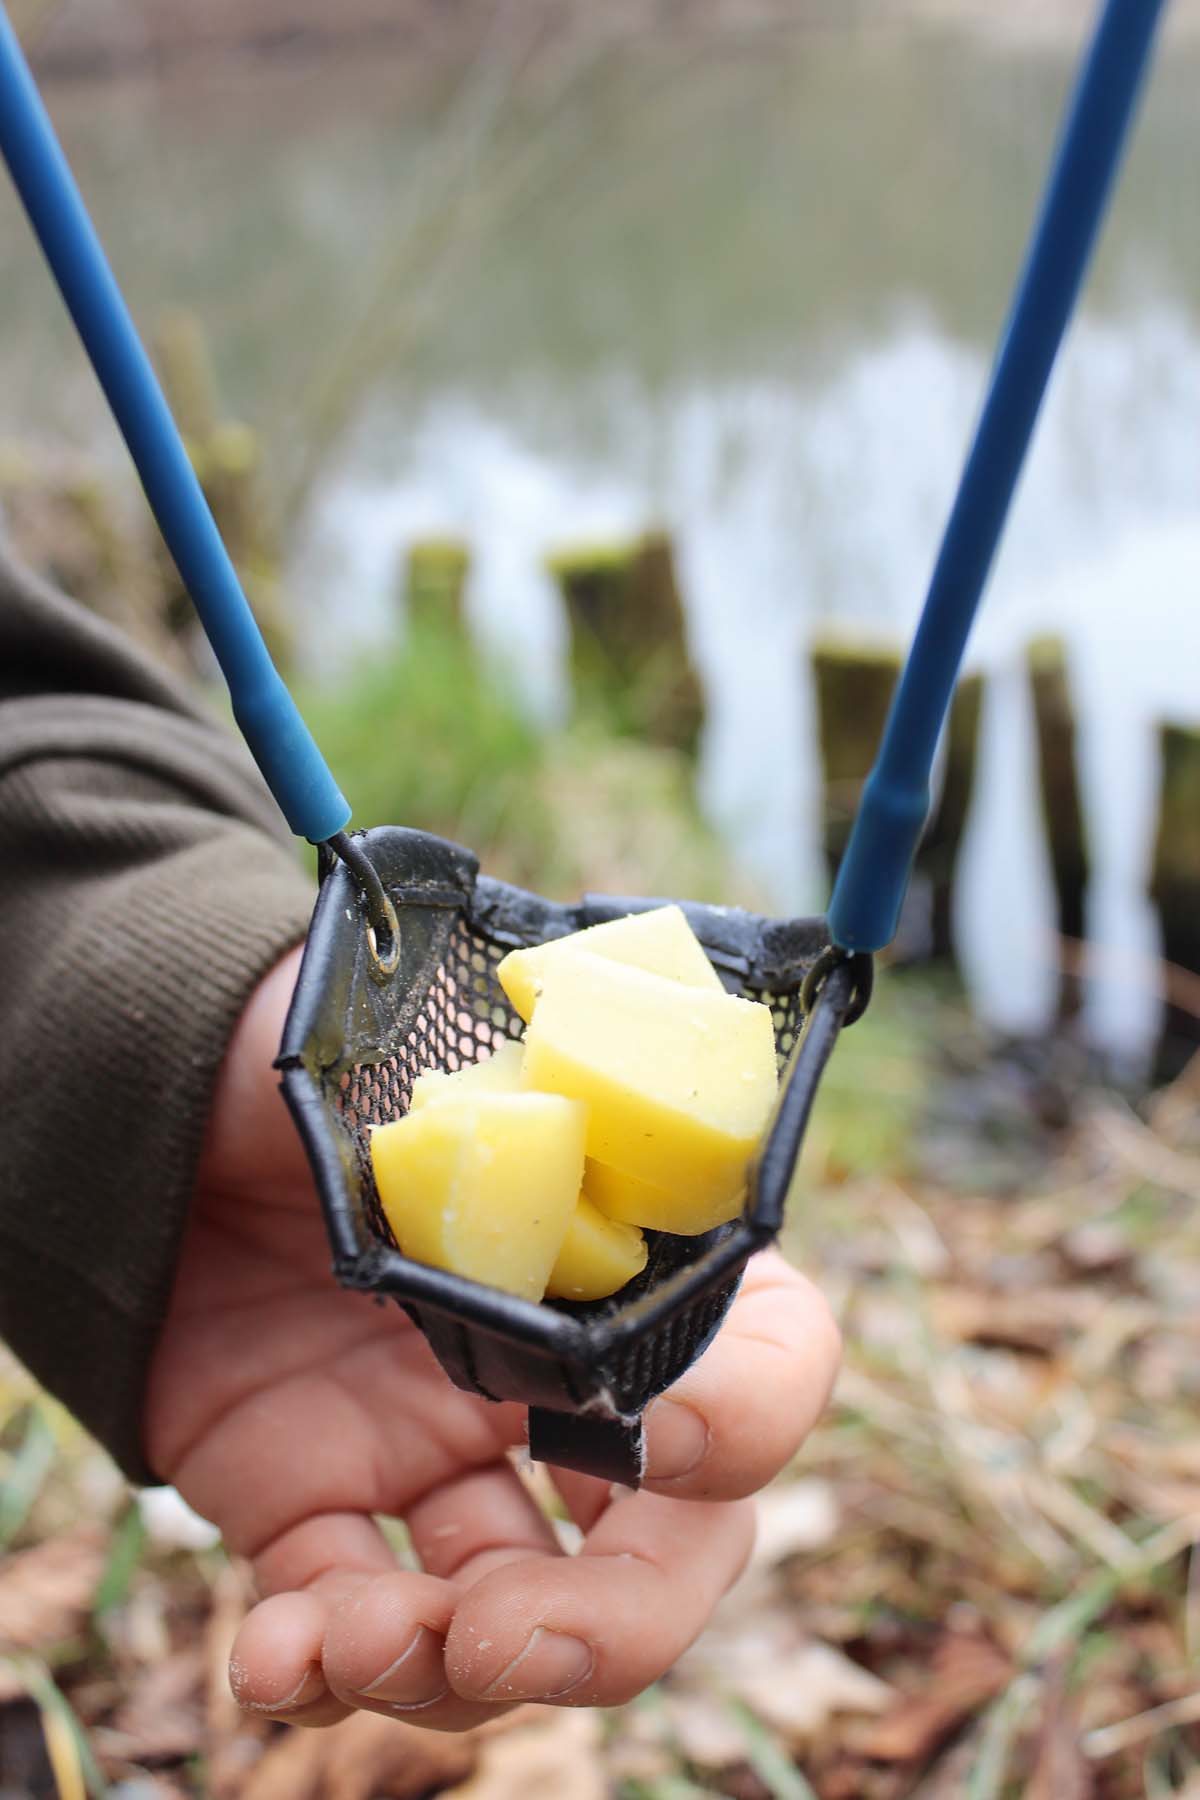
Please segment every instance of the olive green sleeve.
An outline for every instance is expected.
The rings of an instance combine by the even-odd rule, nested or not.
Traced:
[[[140,1443],[142,1401],[149,1362],[168,1300],[215,1077],[236,1020],[256,983],[303,934],[314,895],[259,774],[235,738],[115,632],[0,558],[0,1172],[0,1335],[42,1383],[64,1401],[136,1481],[152,1480]]]

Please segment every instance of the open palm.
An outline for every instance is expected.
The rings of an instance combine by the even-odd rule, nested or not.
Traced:
[[[607,1706],[630,1698],[663,1673],[701,1629],[748,1554],[754,1525],[746,1499],[790,1458],[824,1405],[837,1367],[837,1330],[817,1291],[773,1252],[755,1259],[722,1332],[700,1361],[647,1414],[648,1480],[638,1495],[568,1471],[552,1472],[563,1501],[584,1535],[580,1553],[569,1556],[507,1455],[525,1436],[524,1408],[481,1401],[454,1388],[401,1310],[336,1288],[312,1182],[270,1067],[296,973],[296,952],[262,983],[244,1014],[223,1068],[176,1286],[151,1373],[145,1443],[152,1465],[220,1528],[230,1549],[251,1559],[263,1598],[241,1629],[230,1667],[240,1703],[302,1724],[330,1724],[358,1706],[456,1730],[524,1699]],[[376,1516],[404,1519],[422,1572],[399,1567]]]

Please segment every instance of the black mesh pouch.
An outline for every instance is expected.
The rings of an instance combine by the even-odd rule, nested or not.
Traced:
[[[415,1077],[426,1069],[454,1070],[524,1031],[495,976],[505,953],[664,901],[590,897],[574,907],[556,904],[484,876],[469,850],[421,832],[385,826],[355,837],[396,912],[398,953],[382,962],[360,883],[343,863],[328,857],[279,1057],[283,1090],[313,1167],[331,1242],[335,1277],[347,1287],[395,1298],[424,1333],[451,1380],[476,1395],[528,1404],[531,1454],[536,1458],[635,1486],[643,1470],[641,1411],[694,1361],[718,1329],[751,1254],[775,1236],[818,1080],[842,1026],[862,1002],[849,967],[835,962],[819,986],[811,979],[829,943],[822,920],[773,921],[738,910],[681,903],[728,990],[770,1005],[784,1079],[772,1122],[751,1175],[744,1217],[697,1238],[647,1232],[651,1252],[644,1272],[615,1296],[585,1305],[554,1300],[535,1304],[402,1256],[379,1205],[368,1148],[369,1127],[405,1113]],[[812,1004],[806,1015],[802,999],[806,981]]]

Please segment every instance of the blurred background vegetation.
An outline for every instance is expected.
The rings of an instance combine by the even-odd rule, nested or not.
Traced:
[[[822,905],[929,569],[1089,8],[1071,3],[995,9],[965,0],[684,0],[591,7],[566,0],[210,0],[24,1],[16,20],[261,621],[362,824],[411,822],[469,842],[490,871],[545,892],[668,893],[792,912]],[[796,1189],[786,1247],[829,1291],[847,1334],[847,1367],[832,1411],[795,1469],[763,1498],[758,1560],[704,1642],[647,1700],[612,1715],[551,1716],[452,1744],[367,1718],[320,1737],[239,1718],[224,1686],[224,1653],[248,1599],[244,1573],[168,1493],[131,1500],[106,1461],[14,1365],[0,1365],[0,1795],[505,1797],[873,1800],[1200,1794],[1198,1101],[1200,701],[1200,236],[1194,231],[1200,7],[1177,0],[1112,219],[1047,407],[946,742],[939,798],[897,948],[868,1016],[838,1046]],[[0,183],[0,509],[18,551],[213,695],[212,669],[15,202]]]

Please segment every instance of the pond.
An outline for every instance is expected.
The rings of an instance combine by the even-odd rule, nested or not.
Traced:
[[[826,627],[900,639],[919,607],[1053,139],[1079,39],[1064,29],[1029,44],[929,26],[776,24],[627,38],[576,30],[546,42],[495,31],[472,62],[409,67],[398,51],[204,64],[186,77],[52,84],[49,101],[140,321],[180,303],[199,312],[212,338],[226,404],[263,431],[287,529],[293,587],[311,660],[329,665],[393,627],[397,564],[411,536],[452,531],[471,542],[471,619],[545,717],[563,709],[563,624],[543,559],[555,546],[663,525],[671,531],[709,714],[701,777],[707,807],[781,909],[820,906],[819,792],[806,645]],[[970,654],[991,678],[956,916],[964,965],[980,1010],[1004,1028],[1037,1029],[1052,1001],[1057,951],[1020,656],[1031,635],[1060,631],[1070,647],[1094,868],[1088,915],[1097,955],[1085,1013],[1092,1036],[1136,1059],[1156,1030],[1158,937],[1144,891],[1155,824],[1158,720],[1200,724],[1200,115],[1200,49],[1182,36],[1164,46],[1082,310],[1059,367]],[[120,461],[100,402],[7,190],[0,194],[0,436],[80,442]]]

